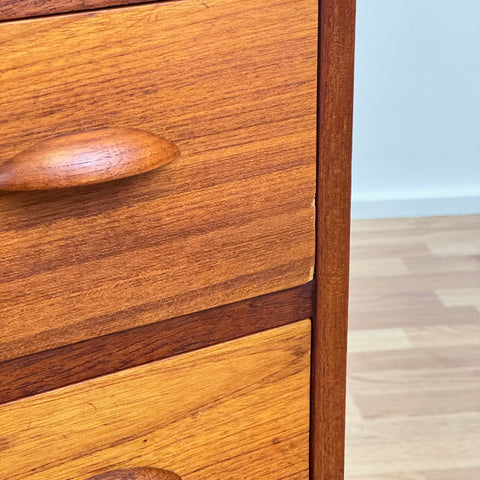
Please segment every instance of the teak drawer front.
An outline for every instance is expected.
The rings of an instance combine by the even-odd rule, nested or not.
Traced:
[[[163,136],[179,145],[183,157],[151,173],[95,186],[25,193],[0,192],[0,360],[11,358],[302,284],[312,279],[314,259],[314,212],[316,131],[317,3],[310,0],[261,0],[254,2],[184,0],[0,24],[1,71],[0,112],[0,163],[41,140],[61,134],[99,127],[134,127]]]
[[[117,468],[144,466],[163,468],[174,471],[185,480],[237,480],[243,478],[270,480],[285,479],[308,480],[310,320],[300,322],[211,347],[0,406],[0,474],[2,479],[19,480],[83,479],[95,474]]]

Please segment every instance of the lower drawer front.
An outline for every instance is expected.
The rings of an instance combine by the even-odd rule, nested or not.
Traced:
[[[78,480],[116,468],[147,466],[172,469],[185,480],[222,480],[246,478],[276,480],[285,478],[303,480],[308,478],[309,400],[310,358],[310,320],[300,322],[204,349],[131,369],[1,406],[0,411],[0,477],[9,480]]]

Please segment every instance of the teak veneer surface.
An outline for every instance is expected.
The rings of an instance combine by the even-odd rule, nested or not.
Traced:
[[[129,5],[143,3],[148,3],[148,0],[55,0],[0,0],[0,20],[31,17],[56,14],[77,11],[101,8],[123,5]]]
[[[310,320],[300,322],[143,366],[131,369],[1,406],[0,411],[0,471],[3,479],[20,480],[82,479],[117,468],[148,466],[171,470],[186,480],[206,480],[252,478],[261,480],[308,479],[309,386],[310,380]]]
[[[181,149],[181,158],[151,173],[102,185],[46,192],[0,194],[0,361],[303,284],[312,278],[314,259],[314,218],[316,135],[317,3],[309,0],[263,0],[248,2],[186,0],[21,21],[1,23],[0,161],[7,160],[41,139],[84,129],[112,126],[140,128],[173,141]]]

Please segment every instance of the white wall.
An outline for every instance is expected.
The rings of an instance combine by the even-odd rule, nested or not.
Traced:
[[[353,172],[352,213],[354,218],[417,216],[480,213],[480,0],[357,0],[356,60],[355,77]]]

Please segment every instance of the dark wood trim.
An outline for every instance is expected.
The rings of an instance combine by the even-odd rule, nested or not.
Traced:
[[[317,222],[316,293],[313,335],[311,459],[310,480],[343,480],[344,460],[344,450],[346,362],[349,262],[351,152],[352,132],[354,42],[355,22],[355,0],[320,0],[319,69]]]
[[[4,403],[103,375],[175,355],[188,352],[304,319],[312,316],[313,281],[301,286],[242,301],[120,332],[10,360],[0,363],[0,403]]]

